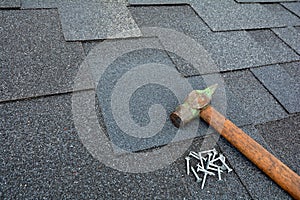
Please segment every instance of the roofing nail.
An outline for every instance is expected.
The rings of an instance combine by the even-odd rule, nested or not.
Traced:
[[[229,172],[233,171],[232,170],[225,162],[225,158],[226,160],[225,155],[224,157],[221,153],[220,155],[220,159],[221,161],[228,171]]]
[[[190,157],[185,157],[186,163],[187,175],[191,174],[190,173]]]
[[[201,182],[202,180],[198,175],[193,167],[191,167],[191,169],[193,173],[196,178],[196,182]]]
[[[223,180],[221,178],[221,171],[219,166],[218,169],[218,176],[219,180]]]
[[[220,167],[219,166],[216,168],[215,168],[208,166],[208,168],[206,169],[214,171],[219,171]],[[221,172],[223,172],[222,169]]]
[[[211,166],[216,168],[221,167],[217,165],[211,162],[210,161],[210,166]]]
[[[195,158],[196,159],[200,160],[200,159],[196,152],[191,151],[189,154],[189,156],[191,156]]]
[[[211,160],[210,163],[213,163],[219,160],[220,160],[220,155],[219,157]]]
[[[208,159],[206,163],[205,169],[207,169],[209,167],[212,155],[211,153],[208,153]]]
[[[201,189],[203,189],[206,181],[206,178],[208,174],[206,172],[205,174],[202,182]]]
[[[203,160],[203,159],[200,152],[198,154],[200,159],[200,163],[202,167],[204,167]]]
[[[213,151],[213,155],[212,160],[216,158],[215,157],[218,153],[218,152],[214,147]]]
[[[208,171],[200,166],[199,162],[197,165],[197,168],[198,166],[197,171],[200,171],[209,175],[211,175],[215,176],[216,175],[212,172]]]
[[[203,154],[213,152],[213,150],[208,150],[206,151],[200,151],[202,152],[199,152]]]

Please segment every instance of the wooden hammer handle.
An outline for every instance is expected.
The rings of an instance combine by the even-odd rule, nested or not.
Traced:
[[[282,188],[290,194],[294,199],[300,200],[300,176],[289,168],[273,155],[269,152],[263,147],[235,125],[212,107],[208,105],[208,107],[202,110],[199,115],[205,121],[218,132],[228,141],[260,169],[266,174]]]

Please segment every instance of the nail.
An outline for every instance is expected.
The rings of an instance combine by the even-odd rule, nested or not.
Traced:
[[[208,150],[206,151],[200,151],[202,152],[199,152],[203,154],[213,152],[213,150]]]
[[[203,189],[206,181],[206,178],[208,174],[206,172],[205,174],[202,182],[201,189]]]
[[[213,151],[213,155],[212,160],[216,158],[215,157],[218,153],[218,152],[214,147]]]
[[[210,166],[211,166],[216,168],[221,167],[217,165],[212,163],[213,162],[210,162]]]
[[[187,175],[191,174],[190,173],[190,157],[185,157],[186,161],[186,163]]]
[[[207,169],[209,167],[212,155],[211,153],[208,153],[208,159],[206,163],[205,169]]]
[[[193,173],[196,178],[196,182],[201,182],[202,179],[200,178],[193,167],[191,167],[191,169]]]
[[[204,168],[203,159],[200,152],[197,154],[199,155],[201,167]]]
[[[219,165],[217,168],[210,167],[209,165],[208,170],[217,171],[221,170],[220,169]],[[222,169],[221,172],[223,172]]]
[[[219,180],[223,180],[221,178],[221,171],[219,166],[218,169],[218,176]]]
[[[191,151],[189,154],[189,156],[191,156],[195,158],[196,159],[200,160],[200,159],[196,152]]]
[[[220,155],[220,159],[223,164],[223,166],[225,166],[229,173],[230,172],[233,170],[225,163],[225,158],[226,160],[225,155],[224,157],[221,153]]]
[[[197,171],[200,171],[206,174],[213,175],[214,176],[216,175],[212,172],[208,171],[200,166],[199,162],[197,165],[197,168],[198,166]]]

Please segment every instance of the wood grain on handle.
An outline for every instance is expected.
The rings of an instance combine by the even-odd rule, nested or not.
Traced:
[[[212,107],[209,106],[200,112],[200,117],[205,121],[225,138],[229,142],[251,161],[266,174],[282,188],[290,194],[294,199],[300,200],[300,176],[289,168],[273,155],[270,153],[263,147],[235,125]]]

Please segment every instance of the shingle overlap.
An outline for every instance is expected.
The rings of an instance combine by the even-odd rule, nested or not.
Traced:
[[[170,122],[169,115],[192,89],[201,89],[213,84],[220,84],[210,104],[299,174],[299,151],[300,59],[299,40],[300,26],[299,3],[288,0],[124,0],[92,0],[88,2],[83,0],[0,0],[0,147],[0,199],[144,199],[271,199],[290,199],[291,197],[252,164],[240,153],[198,118],[179,131]],[[214,148],[224,153],[233,172],[223,176],[221,181],[212,176],[207,181],[204,189],[190,176],[186,175],[185,156],[191,151],[209,150]]]
[[[293,2],[289,3],[282,3],[282,5],[299,17],[300,17],[300,2]]]
[[[300,19],[295,16],[289,12],[279,5],[275,4],[268,5],[252,4],[240,4],[232,0],[227,1],[217,0],[202,0],[200,1],[196,0],[191,1],[191,5],[195,10],[198,14],[208,25],[213,31],[243,30],[248,29],[256,29],[278,27],[291,26],[300,24]]]
[[[278,36],[279,37],[290,46],[299,54],[300,54],[300,28],[294,27],[289,27],[285,28],[280,28],[272,29]]]
[[[294,63],[283,64],[272,66],[267,66],[258,68],[250,69],[254,74],[264,85],[287,110],[289,113],[293,113],[300,112],[300,80],[299,76],[300,70],[300,65],[299,61]]]
[[[76,42],[66,43],[62,34],[57,11],[53,10],[15,10],[13,11],[1,11],[0,23],[3,31],[0,33],[2,38],[0,42],[2,47],[0,51],[1,57],[0,61],[1,69],[1,75],[0,84],[1,86],[0,101],[4,101],[23,98],[68,92],[73,91],[73,82],[80,66],[84,58],[84,52],[81,44]],[[82,86],[82,89],[89,87],[88,84]]]
[[[215,33],[210,31],[203,21],[187,6],[178,6],[174,7],[168,6],[162,6],[158,7],[139,7],[131,8],[132,14],[139,26],[144,27],[159,27],[166,28],[178,31],[193,39],[206,50],[217,66],[213,71],[211,67],[204,68],[205,63],[197,66],[191,66],[189,60],[184,61],[175,55],[170,55],[181,73],[187,76],[196,75],[220,71],[234,70],[275,63],[288,62],[294,60],[299,60],[299,56],[279,39],[275,34],[268,30],[254,31],[248,32],[244,31]],[[174,41],[180,41],[182,38],[174,38]],[[164,38],[159,39],[164,43]],[[194,56],[199,56],[195,54]]]

